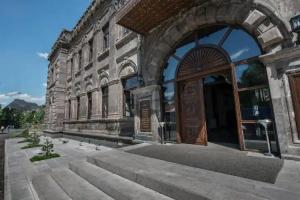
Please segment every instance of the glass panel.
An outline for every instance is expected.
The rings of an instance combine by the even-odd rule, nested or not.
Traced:
[[[215,31],[206,35],[202,36],[199,41],[200,44],[213,44],[217,45],[221,40],[225,34],[228,30],[229,29],[228,27],[217,31]]]
[[[134,76],[127,79],[124,79],[123,82],[123,86],[125,90],[134,89],[132,88],[137,88],[139,84],[137,76]]]
[[[131,96],[131,92],[129,91],[124,91],[124,116],[128,117],[132,117],[133,115],[131,103],[132,101]]]
[[[265,129],[262,125],[258,124],[243,124],[242,127],[244,135],[245,146],[247,150],[248,149],[258,150],[263,152],[267,152],[268,150],[266,138],[266,133]],[[268,126],[268,133],[270,141],[271,146],[271,150],[274,154],[278,152],[275,136],[275,132],[272,124]]]
[[[241,108],[242,119],[245,120],[249,120],[268,119],[272,119],[272,109],[270,101],[270,94],[268,88],[264,88],[262,89],[258,89],[239,92],[239,93]]]
[[[171,83],[164,84],[163,87],[164,97],[164,101],[174,101],[175,97],[175,87],[173,82],[169,82]]]
[[[261,55],[261,51],[256,41],[247,33],[244,30],[240,29],[234,29],[228,38],[223,45],[223,48],[227,51],[230,56],[232,61],[234,62]]]
[[[163,74],[164,78],[164,81],[166,81],[170,80],[175,79],[177,66],[179,62],[179,61],[174,58],[175,57],[170,57],[167,63],[167,65],[165,69]]]
[[[165,135],[165,140],[170,141],[176,141],[176,116],[175,107],[175,103],[174,101],[172,102],[167,102],[164,104],[165,110],[165,120],[166,124]]]
[[[256,63],[238,65],[236,68],[236,75],[238,87],[241,88],[256,86],[261,85],[267,85],[268,83],[267,77],[266,74],[266,70],[264,66],[260,63],[258,62],[254,62]]]
[[[176,49],[175,55],[181,58],[193,48],[195,47],[195,42],[190,42],[192,43],[189,43],[181,47],[177,48],[177,51]]]

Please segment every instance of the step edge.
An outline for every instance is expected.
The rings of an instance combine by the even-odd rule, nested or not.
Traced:
[[[119,191],[118,188],[114,188],[113,186],[109,185],[109,183],[105,183],[109,189],[110,191],[111,189],[113,194],[111,194],[106,191],[107,189],[104,188],[94,183],[90,182],[92,180],[88,180],[87,177],[83,177],[82,174],[78,174],[78,171],[85,171],[85,166],[80,166],[85,164],[81,162],[80,163],[76,162],[71,162],[70,164],[69,162],[69,167],[72,171],[80,176],[91,184],[98,188],[100,190],[112,197],[116,199],[117,199],[115,193],[116,193],[123,197],[123,198],[120,199],[131,199],[132,197],[126,193]],[[124,177],[117,175],[119,174],[114,174],[114,173],[108,170],[92,164],[88,162],[84,162],[87,164],[95,167],[106,172],[111,176],[115,176],[114,178],[120,179],[121,180],[122,179],[131,183],[135,187],[138,189],[142,189],[145,194],[148,193],[151,195],[150,193],[153,193],[153,195],[159,195],[157,196],[163,197],[167,200],[167,199],[172,200],[172,198],[159,192],[146,187],[138,183]],[[126,186],[126,184],[123,184],[122,182],[122,184]],[[97,175],[97,173],[94,174]]]

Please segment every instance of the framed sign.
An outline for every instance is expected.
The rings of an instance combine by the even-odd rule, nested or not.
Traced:
[[[140,102],[140,131],[143,132],[151,132],[151,107],[150,100],[145,100]]]

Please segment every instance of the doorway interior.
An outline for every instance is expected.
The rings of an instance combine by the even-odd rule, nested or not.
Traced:
[[[215,74],[207,76],[203,78],[203,89],[205,109],[206,126],[207,134],[207,138],[208,142],[222,144],[228,146],[234,146],[238,147],[239,142],[238,135],[236,115],[234,98],[232,82],[230,74],[230,70],[228,73],[222,74]]]

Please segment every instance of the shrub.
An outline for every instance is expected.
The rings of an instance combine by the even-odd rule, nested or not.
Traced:
[[[42,149],[40,149],[44,152],[43,153],[39,153],[39,155],[34,156],[29,160],[32,162],[40,161],[42,160],[46,160],[48,159],[60,157],[60,155],[56,153],[51,153],[55,150],[53,150],[54,146],[52,142],[47,138],[44,144],[40,145],[42,146]]]
[[[52,154],[50,153],[53,152],[54,145],[53,144],[50,140],[46,139],[45,143],[42,145],[42,150],[45,154],[46,158],[47,157]]]

